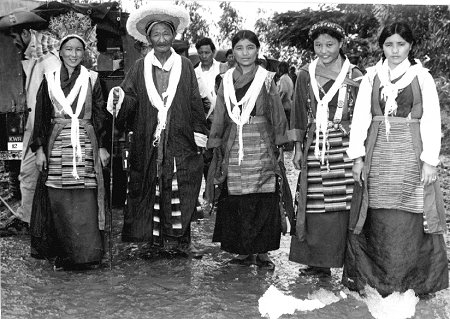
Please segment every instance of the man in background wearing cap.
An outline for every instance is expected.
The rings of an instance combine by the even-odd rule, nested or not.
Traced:
[[[37,180],[39,173],[35,164],[35,154],[30,150],[29,145],[34,123],[34,115],[36,100],[36,95],[45,73],[60,65],[60,61],[56,53],[50,50],[52,42],[48,40],[45,46],[46,50],[42,50],[42,44],[37,42],[36,38],[42,39],[34,29],[40,29],[46,26],[47,22],[36,14],[21,8],[16,10],[0,19],[0,31],[9,35],[13,40],[18,50],[17,53],[21,56],[22,64],[21,76],[24,86],[21,90],[25,91],[26,101],[23,108],[28,115],[23,138],[23,142],[22,159],[19,176],[21,195],[21,204],[14,216],[4,225],[3,230],[8,230],[28,228],[30,222],[32,203]],[[41,45],[41,50],[36,49]]]
[[[129,159],[130,167],[126,206],[124,210],[124,224],[122,234],[122,241],[135,242],[149,241],[154,247],[163,247],[159,252],[180,253],[185,256],[201,257],[201,253],[191,245],[190,224],[196,207],[202,179],[203,160],[201,148],[206,146],[206,120],[194,70],[190,60],[177,54],[172,46],[177,32],[181,33],[189,22],[189,15],[183,7],[167,5],[160,7],[152,5],[142,7],[130,14],[127,24],[128,33],[139,41],[151,44],[152,50],[130,69],[120,87],[113,88],[108,99],[108,110],[113,114],[113,100],[118,102],[116,107],[117,113],[116,125],[121,130],[128,128],[133,132],[131,140]]]

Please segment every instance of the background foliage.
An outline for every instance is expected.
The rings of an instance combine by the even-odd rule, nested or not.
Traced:
[[[191,1],[187,2],[187,1],[182,0],[180,1],[175,1],[175,4],[184,6],[189,13],[190,17],[190,23],[188,27],[184,32],[182,38],[187,40],[191,43],[195,43],[199,40],[204,37],[209,37],[209,24],[202,16],[202,12],[203,14],[207,13],[206,9],[197,2],[195,1],[191,2]]]

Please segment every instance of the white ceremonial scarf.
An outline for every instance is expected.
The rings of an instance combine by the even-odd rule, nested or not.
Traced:
[[[315,74],[316,67],[319,60],[319,58],[317,58],[309,64],[309,68],[310,80],[312,89],[317,102],[316,121],[316,134],[315,153],[315,157],[319,158],[321,154],[321,161],[323,165],[324,163],[325,151],[327,135],[328,123],[328,104],[332,99],[337,92],[342,86],[351,65],[349,60],[346,58],[343,64],[340,72],[332,86],[324,96],[321,100],[320,98],[318,84]],[[319,151],[319,135],[321,131],[323,135],[322,142],[322,152]]]
[[[214,110],[216,103],[217,96],[214,90],[209,92],[207,92],[207,97],[211,104],[210,108],[206,116],[206,119],[208,119],[210,115],[211,115]]]
[[[395,68],[396,69],[391,70],[388,65],[388,61],[386,58],[385,61],[380,60],[375,67],[377,73],[380,80],[381,96],[385,102],[385,113],[384,111],[386,130],[386,138],[388,141],[390,129],[390,125],[388,117],[390,115],[395,116],[398,106],[396,100],[399,91],[409,85],[422,69],[422,65],[419,60],[415,60],[416,64],[411,66],[410,60],[406,59]],[[401,76],[402,76],[395,84],[390,81],[393,80]]]
[[[249,88],[243,98],[239,101],[237,101],[233,81],[233,72],[236,68],[229,69],[224,75],[223,82],[224,94],[224,98],[228,114],[233,122],[237,124],[237,128],[239,143],[239,166],[244,156],[243,147],[243,125],[248,123],[251,113],[255,106],[257,98],[266,79],[268,71],[258,65],[257,70],[254,78]],[[240,104],[242,107],[242,112],[239,106]]]
[[[73,150],[73,167],[72,174],[75,179],[80,179],[76,169],[76,163],[82,160],[81,147],[79,137],[79,122],[78,118],[83,108],[86,98],[90,75],[88,70],[83,66],[81,66],[80,74],[77,79],[67,98],[61,88],[60,75],[60,67],[53,73],[48,73],[46,77],[47,78],[49,95],[61,105],[63,109],[58,111],[65,113],[71,117],[71,143]],[[77,107],[74,114],[71,106],[78,95]]]
[[[171,50],[172,54],[163,67],[154,54],[154,50],[151,50],[146,56],[144,60],[144,78],[148,96],[151,103],[158,111],[158,123],[154,135],[153,146],[158,146],[160,139],[162,130],[164,130],[166,125],[168,111],[173,101],[181,75],[182,63],[181,56],[176,53],[172,47]],[[162,99],[154,85],[152,67],[154,65],[166,71],[170,71],[169,81],[167,90],[161,94]]]

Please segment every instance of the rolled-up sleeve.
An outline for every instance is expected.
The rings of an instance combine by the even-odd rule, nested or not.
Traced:
[[[421,160],[433,166],[439,165],[439,154],[441,146],[441,122],[439,98],[434,80],[430,74],[426,71],[425,71],[419,75],[419,81],[421,89],[423,105],[423,112],[420,124],[420,132],[423,145],[423,150],[420,156]]]

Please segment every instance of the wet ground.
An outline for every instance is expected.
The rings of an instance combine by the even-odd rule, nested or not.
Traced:
[[[46,261],[36,260],[29,256],[29,236],[6,237],[1,239],[1,318],[137,318],[215,318],[261,318],[258,308],[258,300],[272,284],[287,295],[304,300],[321,287],[337,294],[344,289],[340,282],[341,272],[334,268],[331,279],[320,279],[298,276],[300,265],[288,261],[290,236],[283,236],[280,249],[270,254],[277,268],[272,272],[252,267],[232,266],[225,264],[232,256],[220,250],[219,245],[211,242],[215,215],[207,216],[202,222],[193,224],[193,240],[198,247],[206,250],[206,255],[201,259],[182,258],[178,257],[164,258],[154,255],[144,244],[132,245],[120,242],[120,234],[122,217],[121,210],[115,208],[113,234],[114,239],[112,271],[107,264],[102,268],[86,271],[54,271],[52,265]],[[320,309],[308,312],[297,312],[293,315],[284,315],[280,318],[355,319],[372,318],[365,303],[350,295],[349,297]],[[433,318],[450,319],[450,289],[438,293],[434,298],[418,301],[415,318],[428,319]],[[297,177],[289,159],[286,163],[292,188]],[[289,152],[285,158],[291,158]]]

